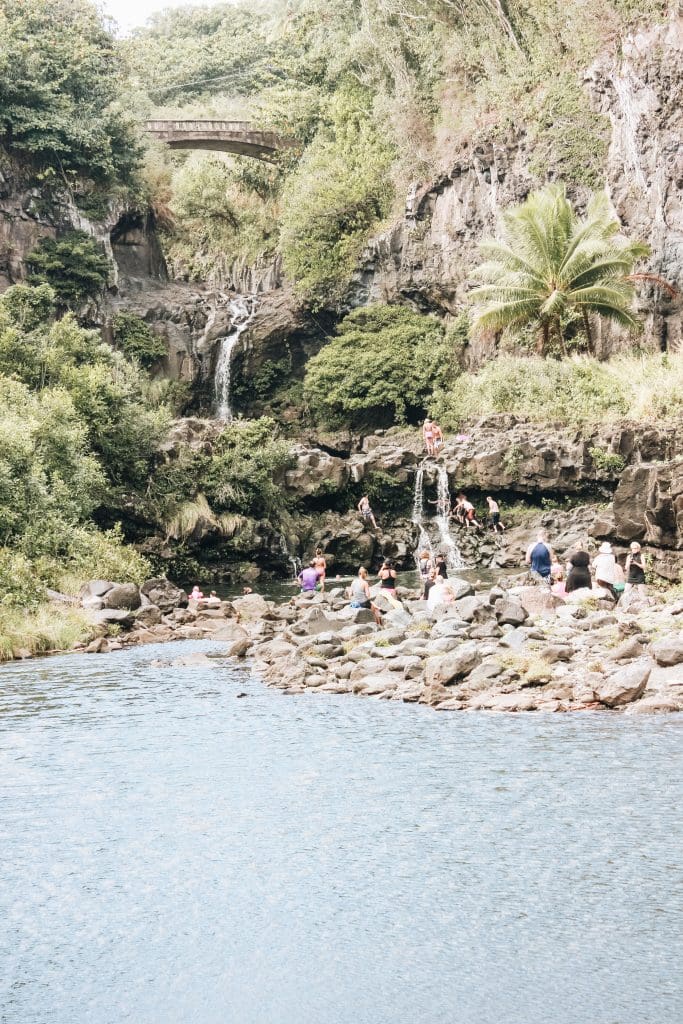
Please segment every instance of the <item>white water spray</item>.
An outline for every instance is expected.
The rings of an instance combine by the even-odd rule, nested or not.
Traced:
[[[218,419],[229,421],[233,419],[233,415],[230,403],[231,371],[233,352],[241,336],[248,326],[255,312],[255,304],[253,298],[244,296],[239,296],[229,302],[231,317],[231,328],[228,334],[221,339],[214,377],[215,414]]]
[[[425,549],[434,554],[435,546],[430,537],[428,526],[433,521],[439,541],[436,550],[441,551],[446,557],[447,566],[452,569],[465,568],[465,563],[456,543],[451,535],[449,519],[450,509],[450,494],[447,470],[443,467],[437,465],[437,496],[436,515],[432,521],[426,520],[424,516],[424,477],[425,465],[423,461],[418,467],[416,471],[413,508],[411,520],[420,529],[415,558],[418,565],[420,552]]]
[[[615,75],[612,81],[617,95],[623,119],[622,136],[624,144],[626,163],[630,164],[636,182],[643,191],[647,191],[647,183],[642,164],[638,136],[638,130],[641,113],[638,108],[631,79],[625,75]]]
[[[464,562],[459,550],[450,532],[450,514],[451,508],[449,484],[447,470],[442,466],[437,466],[437,508],[436,523],[438,530],[441,549],[446,557],[447,567],[454,569],[464,568]]]

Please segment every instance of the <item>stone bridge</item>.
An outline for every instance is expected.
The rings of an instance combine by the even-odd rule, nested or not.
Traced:
[[[265,161],[272,161],[279,150],[291,148],[295,145],[294,141],[270,132],[254,129],[251,123],[246,121],[204,120],[150,120],[143,125],[146,133],[164,142],[173,149],[197,149],[219,151],[248,156]]]

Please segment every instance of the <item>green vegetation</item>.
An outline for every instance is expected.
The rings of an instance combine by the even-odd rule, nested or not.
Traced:
[[[78,309],[87,300],[101,293],[109,278],[110,268],[108,260],[101,248],[90,236],[80,231],[72,231],[56,239],[43,238],[27,258],[30,270],[29,281],[34,284],[48,284],[53,288],[57,303],[63,309]]]
[[[447,429],[457,429],[467,421],[497,413],[512,413],[536,422],[586,424],[624,419],[675,421],[683,416],[683,355],[622,356],[603,364],[590,357],[572,357],[562,361],[502,355],[476,373],[463,373],[449,388],[436,393],[431,408]]]
[[[162,338],[156,335],[145,321],[137,315],[123,311],[114,316],[112,325],[115,342],[120,345],[125,355],[130,359],[136,359],[143,367],[150,367],[166,355],[166,346]]]
[[[443,343],[444,328],[438,320],[416,313],[405,307],[376,305],[357,309],[340,323],[338,332],[308,364],[304,385],[305,398],[316,417],[333,426],[344,422],[358,428],[371,423],[415,422],[424,412],[434,386],[445,383],[452,368],[451,352]]]
[[[553,185],[531,195],[524,203],[503,215],[503,239],[481,243],[481,249],[486,261],[476,269],[475,276],[485,283],[470,293],[477,305],[474,329],[495,331],[537,325],[541,332],[540,353],[548,353],[551,332],[560,351],[566,356],[565,318],[576,312],[581,315],[589,349],[593,347],[590,314],[597,314],[631,330],[638,328],[633,309],[635,293],[630,280],[636,261],[649,253],[647,247],[619,237],[620,224],[612,215],[606,195],[597,193],[590,202],[586,216],[582,219],[574,213],[563,186]]]
[[[4,0],[0,8],[0,140],[10,152],[30,162],[36,181],[90,194],[93,187],[104,190],[131,185],[140,154],[137,132],[126,109],[126,76],[121,57],[94,4],[81,0]]]
[[[623,471],[626,463],[624,457],[617,453],[611,452],[607,450],[595,447],[591,447],[588,451],[596,470],[612,474],[617,474]]]

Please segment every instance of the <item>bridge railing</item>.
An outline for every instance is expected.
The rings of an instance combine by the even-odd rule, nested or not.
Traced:
[[[211,131],[246,134],[255,131],[250,121],[206,120],[165,120],[149,120],[145,122],[145,129],[149,132],[192,132]]]

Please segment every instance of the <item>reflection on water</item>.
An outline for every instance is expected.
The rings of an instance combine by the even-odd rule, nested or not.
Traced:
[[[680,718],[625,719],[615,715],[535,716],[439,715],[419,707],[326,695],[282,696],[224,662],[208,667],[152,669],[150,662],[198,648],[194,643],[93,657],[65,657],[0,669],[0,753],[2,856],[0,895],[0,1020],[18,1024],[413,1024],[666,1024],[680,1020],[680,936]]]

